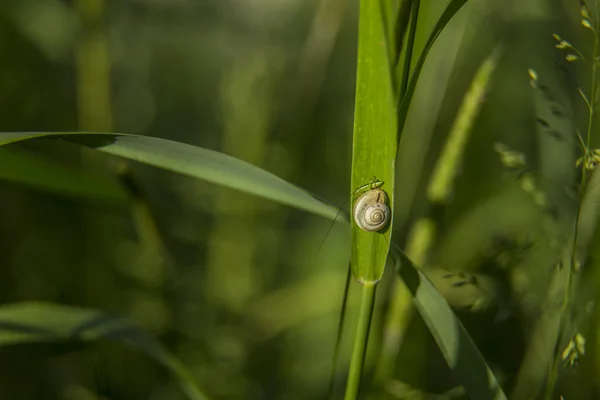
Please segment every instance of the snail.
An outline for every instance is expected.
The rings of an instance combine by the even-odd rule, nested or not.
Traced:
[[[369,232],[375,232],[384,228],[390,220],[390,210],[386,203],[387,199],[387,196],[383,190],[376,188],[364,193],[357,199],[353,208],[353,214],[355,223],[363,230]]]

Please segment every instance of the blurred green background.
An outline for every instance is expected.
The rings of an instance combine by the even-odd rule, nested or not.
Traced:
[[[126,163],[62,141],[43,139],[0,148],[0,298],[3,303],[25,300],[39,300],[114,311],[131,317],[155,335],[191,369],[199,385],[214,399],[322,399],[327,388],[349,256],[349,231],[336,224],[317,253],[331,222],[265,200],[134,163]],[[162,137],[216,150],[255,164],[340,207],[348,198],[354,101],[358,0],[3,0],[0,7],[0,131],[112,131]],[[511,387],[545,295],[552,267],[560,256],[553,242],[565,243],[564,227],[569,225],[574,203],[561,193],[575,182],[573,129],[588,117],[575,88],[589,86],[589,70],[566,62],[555,48],[554,32],[588,53],[591,41],[579,24],[577,0],[470,0],[442,34],[430,54],[416,91],[398,154],[394,241],[404,248],[415,220],[433,214],[440,233],[423,265],[461,317],[486,358]],[[183,399],[167,372],[147,357],[109,342],[89,345],[27,345],[0,349],[0,399],[94,399],[94,393],[108,399]],[[425,189],[463,96],[477,68],[499,43],[505,49],[469,141],[450,205],[440,212],[427,206]],[[456,385],[420,319],[411,315],[392,379],[372,394],[377,399],[407,398],[406,384],[422,393],[444,393]],[[571,116],[555,128],[572,138],[553,148],[538,131],[535,118],[545,111],[537,106],[526,70],[535,68]],[[521,186],[518,174],[507,172],[493,146],[497,141],[525,154],[534,173],[559,217],[548,222],[548,215]],[[593,356],[559,382],[567,400],[600,397],[595,383],[596,363]],[[379,288],[369,365],[375,365],[394,277],[390,270]],[[355,320],[357,284],[352,285],[335,393],[341,397]],[[416,43],[418,54],[447,1],[422,2]],[[453,286],[440,277],[448,270],[476,275],[478,285]],[[534,247],[524,258],[515,253],[530,242]],[[459,311],[475,303],[485,305],[475,312]],[[443,398],[460,398],[448,392]]]

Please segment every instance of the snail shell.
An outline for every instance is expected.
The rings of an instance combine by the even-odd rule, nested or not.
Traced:
[[[373,189],[364,193],[357,199],[353,208],[353,214],[355,223],[364,231],[373,232],[381,230],[388,222],[390,218],[390,210],[386,203],[388,197],[382,189]]]

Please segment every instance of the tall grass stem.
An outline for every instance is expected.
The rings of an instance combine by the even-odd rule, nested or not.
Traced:
[[[351,359],[349,373],[344,400],[354,400],[358,398],[359,391],[367,348],[369,332],[373,311],[374,302],[376,290],[376,283],[366,283],[362,285],[362,289],[358,323]]]

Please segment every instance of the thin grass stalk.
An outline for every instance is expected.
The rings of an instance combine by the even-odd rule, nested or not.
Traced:
[[[359,391],[367,348],[370,326],[373,312],[373,308],[376,290],[376,283],[366,283],[362,285],[359,315],[355,340],[351,358],[349,373],[344,400],[354,400],[358,398]]]
[[[561,314],[559,335],[567,334],[565,330],[570,313],[573,297],[574,275],[579,266],[578,253],[579,229],[581,212],[585,194],[587,189],[589,179],[588,168],[588,162],[584,161],[582,164],[582,169],[581,173],[582,179],[579,192],[580,200],[577,210],[571,252],[570,261],[568,269],[564,296],[560,313]],[[595,17],[588,20],[584,14],[585,3],[581,1],[581,8],[582,24],[585,21],[592,22],[590,26],[585,26],[592,30],[594,37],[594,43],[591,61],[592,65],[591,72],[591,86],[588,99],[585,97],[580,89],[580,93],[588,108],[588,116],[585,146],[582,142],[584,157],[593,157],[591,147],[591,138],[595,113],[596,105],[598,98],[598,89],[596,79],[598,60],[599,41],[598,34],[599,22],[598,3],[595,7]],[[556,346],[553,360],[546,385],[545,396],[546,400],[551,400],[554,394],[556,384],[558,376],[558,371],[561,360],[562,349],[559,347],[561,342],[561,336],[559,336]]]
[[[347,305],[351,279],[352,276],[350,263],[347,270],[343,294],[342,303],[338,320],[335,345],[330,374],[327,393],[325,399],[332,399],[334,391],[336,369],[339,357],[343,328],[345,321]]]

